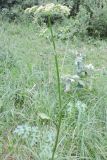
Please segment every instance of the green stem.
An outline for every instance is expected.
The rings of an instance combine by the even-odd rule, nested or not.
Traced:
[[[50,19],[50,15],[49,18],[49,26],[51,34],[52,40],[54,51],[55,64],[56,68],[57,79],[58,91],[58,95],[59,105],[60,111],[59,115],[60,113],[59,117],[57,129],[57,132],[54,146],[52,154],[52,156],[51,160],[54,160],[55,153],[58,145],[59,135],[61,126],[62,118],[62,105],[61,96],[61,92],[60,77],[59,70],[58,59],[56,51],[56,47],[54,37],[51,23]]]

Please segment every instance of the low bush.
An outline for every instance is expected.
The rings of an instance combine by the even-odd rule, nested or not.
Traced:
[[[23,0],[25,1],[21,0],[11,0],[7,1],[3,0],[0,2],[0,12],[3,20],[6,20],[10,22],[15,21],[23,21],[23,17],[25,20],[26,18],[24,15],[24,9],[27,9],[25,8],[30,7],[38,4],[38,0]],[[31,19],[31,17],[29,18],[27,18],[27,20]]]
[[[90,20],[90,24],[88,29],[89,33],[89,35],[98,36],[103,37],[101,36],[106,37],[107,35],[107,6],[103,7],[105,8],[100,8],[95,11],[93,11],[93,14],[91,19]]]
[[[0,8],[10,8],[15,6],[13,5],[20,5],[21,7],[25,9],[25,8],[30,7],[34,5],[38,5],[38,0],[23,0],[25,1],[21,0],[1,0],[0,3]]]
[[[3,8],[1,12],[2,18],[2,20],[6,20],[10,22],[13,21],[19,21],[19,19],[21,19],[22,14],[22,10],[19,5],[19,7],[14,6],[12,9],[7,8]]]

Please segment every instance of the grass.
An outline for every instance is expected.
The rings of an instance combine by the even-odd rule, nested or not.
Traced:
[[[52,150],[54,144],[56,132],[56,125],[59,121],[57,116],[59,111],[58,104],[56,76],[56,71],[54,65],[54,60],[53,47],[51,42],[42,37],[39,37],[39,31],[33,24],[29,25],[0,23],[0,36],[1,40],[0,47],[0,160],[48,160],[51,158]],[[83,89],[76,92],[74,88],[71,93],[64,93],[62,85],[61,87],[61,91],[63,111],[62,123],[57,150],[55,157],[56,160],[107,160],[107,111],[106,107],[107,101],[107,73],[103,74],[102,71],[97,71],[95,75],[93,89],[94,90],[90,91]],[[75,72],[74,62],[75,56],[75,51],[84,48],[88,63],[92,63],[97,68],[105,67],[107,70],[106,40],[100,40],[88,39],[84,41],[79,39],[67,40],[64,42],[57,40],[56,45],[59,61],[59,69],[61,74],[74,74]],[[32,147],[31,141],[32,137],[29,135],[26,139],[13,133],[15,129],[18,125],[22,125],[27,124],[30,126],[37,126],[38,128],[37,134],[34,137],[34,144]],[[76,106],[78,101],[84,102],[87,106],[85,111],[79,110]],[[49,118],[49,119],[41,117],[38,116],[38,113],[45,113]]]

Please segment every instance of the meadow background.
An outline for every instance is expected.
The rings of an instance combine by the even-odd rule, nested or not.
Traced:
[[[56,5],[60,4],[68,7],[70,12],[69,15],[63,16],[61,11],[57,13],[53,10],[51,17],[53,35],[56,46],[56,50],[58,61],[60,77],[66,75],[73,75],[77,74],[75,63],[76,53],[82,53],[85,57],[85,63],[94,65],[94,73],[90,76],[84,76],[81,78],[83,83],[81,84],[71,86],[70,91],[65,93],[64,88],[64,83],[62,80],[60,85],[62,106],[61,113],[61,125],[57,148],[54,159],[57,160],[107,160],[107,38],[107,4],[106,0],[80,0],[56,0],[45,1],[39,0],[1,0],[0,3],[0,160],[51,160],[53,148],[55,141],[60,114],[58,95],[58,89],[55,63],[54,58],[54,51],[52,43],[52,36],[50,32],[50,28],[48,22],[48,14],[43,12],[39,12],[35,15],[31,12],[25,13],[25,10],[34,6],[38,7],[53,3]],[[84,86],[84,82],[92,82],[90,87]]]

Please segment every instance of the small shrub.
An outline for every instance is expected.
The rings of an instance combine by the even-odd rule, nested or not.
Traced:
[[[96,11],[94,10],[92,18],[90,19],[89,34],[91,35],[98,36],[102,36],[100,37],[104,36],[104,38],[107,34],[107,6],[106,6],[102,8],[97,8]]]
[[[8,1],[4,1],[0,2],[1,6],[0,4],[0,9],[3,21],[4,20],[6,20],[10,22],[15,21],[20,22],[18,21],[23,21],[25,19],[27,20],[31,19],[31,16],[29,19],[29,15],[27,18],[27,19],[25,18],[23,13],[24,9],[29,8],[27,7],[31,7],[38,4],[38,0],[23,0],[25,1],[21,0],[10,0]]]
[[[0,8],[11,8],[15,6],[13,5],[20,5],[23,9],[27,9],[25,8],[30,7],[34,5],[38,5],[38,0],[1,0],[0,3]]]
[[[31,7],[35,5],[38,5],[38,0],[23,0],[25,1],[21,0],[21,4],[23,9],[25,9],[29,7]]]
[[[3,8],[1,12],[2,18],[2,20],[6,20],[10,22],[14,21],[18,21],[21,20],[22,14],[22,10],[19,5],[19,8],[18,6],[16,7],[15,5],[14,7],[10,9],[8,8]]]

